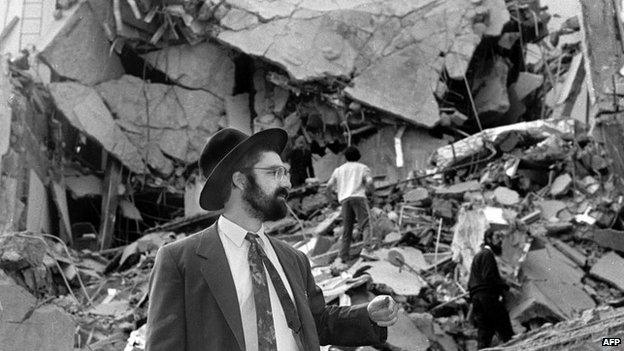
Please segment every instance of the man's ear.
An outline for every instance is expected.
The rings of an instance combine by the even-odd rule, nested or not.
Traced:
[[[238,171],[237,171],[232,174],[232,184],[237,188],[241,190],[243,190],[247,184],[247,176],[242,173]]]

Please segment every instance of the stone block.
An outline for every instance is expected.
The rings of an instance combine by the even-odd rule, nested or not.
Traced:
[[[234,63],[226,49],[222,46],[207,42],[203,42],[196,45],[187,45],[171,46],[161,50],[150,52],[142,56],[145,60],[157,69],[163,72],[173,81],[179,85],[191,89],[199,89],[207,91],[223,100],[233,93],[234,83]]]
[[[51,305],[44,305],[37,308],[37,299],[23,288],[7,280],[0,277],[0,323],[0,348],[4,351],[62,351],[73,350],[75,324],[69,315],[57,306]]]
[[[622,273],[624,270],[624,259],[615,252],[609,252],[600,258],[592,267],[590,271],[591,275],[599,279],[610,283],[621,291],[624,291],[624,276]]]
[[[79,8],[69,16],[61,21],[65,22],[61,30],[42,49],[39,56],[55,73],[63,77],[80,82],[86,85],[93,85],[105,81],[118,78],[125,74],[120,60],[116,53],[111,53],[111,45],[106,36],[102,24],[102,19],[98,15],[107,11],[112,18],[112,3],[105,1],[85,1],[78,4]]]

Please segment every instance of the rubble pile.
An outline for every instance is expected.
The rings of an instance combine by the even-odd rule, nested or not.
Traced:
[[[505,231],[503,253],[497,265],[511,289],[505,300],[517,337],[497,350],[582,348],[598,340],[604,327],[621,335],[621,310],[603,308],[624,306],[624,194],[621,125],[604,116],[620,119],[621,77],[607,77],[605,72],[618,71],[609,51],[596,45],[598,35],[619,35],[618,27],[591,31],[587,23],[612,17],[598,11],[619,13],[616,8],[584,5],[574,17],[550,16],[551,1],[455,0],[408,2],[369,0],[323,2],[311,1],[86,0],[58,2],[54,25],[38,46],[0,64],[0,91],[11,111],[0,110],[0,311],[0,341],[11,340],[7,350],[136,350],[144,349],[149,274],[158,248],[212,225],[219,213],[205,212],[197,204],[203,181],[196,163],[207,139],[227,126],[251,133],[275,126],[286,130],[290,139],[282,158],[289,156],[298,138],[304,138],[315,174],[290,190],[287,218],[264,225],[267,234],[283,240],[307,255],[327,303],[347,305],[368,301],[378,294],[390,294],[402,307],[399,323],[389,328],[388,341],[377,349],[475,350],[476,331],[468,321],[467,282],[470,266],[488,228]],[[369,199],[369,228],[356,228],[349,261],[343,266],[334,264],[343,230],[340,204],[327,193],[325,182],[343,159],[341,152],[349,145],[357,145],[374,174],[375,190]],[[362,250],[366,230],[373,237],[374,249]]]

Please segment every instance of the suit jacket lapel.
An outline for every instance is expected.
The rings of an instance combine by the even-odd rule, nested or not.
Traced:
[[[236,290],[225,252],[217,231],[216,223],[201,233],[202,237],[198,246],[196,252],[201,258],[201,271],[220,309],[235,337],[241,350],[245,350],[245,346],[244,335],[240,313],[240,307],[237,297]]]

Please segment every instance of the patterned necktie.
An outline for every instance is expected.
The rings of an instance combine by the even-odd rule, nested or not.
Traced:
[[[260,238],[257,234],[247,233],[245,239],[250,242],[248,257],[252,280],[257,323],[258,344],[259,350],[276,350],[276,344],[275,333],[272,310],[269,295],[269,289],[264,268],[268,272],[285,315],[289,327],[295,334],[295,339],[301,351],[303,349],[299,333],[301,329],[301,324],[294,304],[290,297],[286,288],[275,267],[266,254],[260,244]]]

